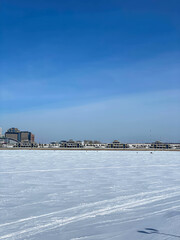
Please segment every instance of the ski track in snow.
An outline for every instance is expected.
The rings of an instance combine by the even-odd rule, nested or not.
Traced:
[[[83,203],[81,202],[72,207],[68,207],[55,211],[50,212],[46,206],[45,213],[37,215],[34,209],[38,208],[43,204],[53,204],[58,203],[58,199],[52,199],[41,201],[25,203],[26,204],[12,206],[9,211],[13,210],[15,212],[25,207],[34,210],[28,217],[20,218],[12,221],[8,221],[8,216],[6,221],[0,224],[0,239],[7,239],[12,240],[29,238],[38,234],[53,231],[68,226],[70,227],[77,223],[84,226],[91,227],[94,225],[100,229],[106,226],[131,223],[133,222],[145,220],[149,218],[164,214],[167,212],[180,210],[180,186],[174,181],[178,181],[177,177],[179,173],[179,165],[176,160],[175,165],[171,159],[167,161],[172,163],[170,164],[155,163],[158,159],[157,157],[154,162],[141,167],[137,159],[136,160],[137,165],[102,167],[76,167],[72,169],[64,168],[37,170],[35,169],[27,171],[26,170],[10,171],[1,170],[0,175],[8,174],[7,179],[9,175],[13,178],[14,174],[59,172],[63,172],[63,177],[66,177],[66,172],[72,171],[91,170],[98,170],[102,175],[104,170],[109,169],[111,170],[122,171],[125,167],[127,175],[127,186],[131,186],[128,180],[134,181],[136,175],[131,176],[132,172],[130,170],[128,175],[127,169],[135,169],[138,173],[142,168],[146,169],[145,174],[140,177],[141,182],[147,176],[149,186],[152,186],[153,181],[160,184],[150,191],[137,188],[137,192],[125,195],[122,195],[98,201],[92,195],[93,201]],[[8,168],[14,161],[9,157],[13,153],[7,151],[8,158],[6,158],[6,154],[4,152],[4,161],[6,161]],[[11,197],[15,200],[17,196],[13,196],[9,191],[6,195],[3,191],[0,195],[7,198]],[[68,238],[72,240],[94,239],[89,236]],[[71,165],[78,164],[78,157],[81,158],[81,154],[74,151],[74,155],[77,157],[77,161],[73,160]],[[6,201],[0,210],[4,210],[7,214],[11,215],[6,208]],[[97,176],[92,174],[96,181],[103,181]],[[71,196],[74,191],[63,189],[66,193],[71,192]],[[163,181],[167,176],[169,180],[164,185]],[[111,239],[120,235],[117,234],[108,238]],[[116,154],[121,159],[121,153],[116,152]],[[26,164],[32,167],[29,159]],[[154,177],[158,178],[160,182],[154,181]],[[128,151],[127,154],[127,160],[134,155],[128,156]],[[144,154],[146,158],[152,155],[148,156],[146,151]],[[163,170],[167,175],[161,175]],[[168,176],[168,170],[171,171],[170,176]],[[144,158],[140,159],[143,165]],[[117,187],[122,182],[116,183]],[[106,159],[106,153],[104,153],[104,159]],[[175,173],[176,175],[175,179],[172,180]],[[20,182],[17,182],[17,186],[19,187]],[[49,158],[51,158],[51,154],[49,151]],[[94,184],[93,188],[89,190],[94,191]],[[121,165],[121,161],[119,161],[118,165]],[[156,169],[152,172],[152,167]],[[113,191],[113,187],[108,188]],[[68,152],[65,154],[67,158]],[[158,152],[157,156],[161,156]],[[84,161],[81,160],[80,165]],[[122,164],[125,164],[124,159]],[[28,178],[31,184],[31,179]],[[113,166],[113,159],[111,163]],[[178,152],[176,155],[179,157]],[[66,166],[65,162],[62,163]],[[20,153],[20,158],[22,153]]]

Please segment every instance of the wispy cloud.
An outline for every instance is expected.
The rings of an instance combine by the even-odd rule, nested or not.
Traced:
[[[1,83],[0,94],[1,102],[6,112],[12,112],[12,104],[14,107],[13,111],[23,111],[26,109],[38,109],[45,108],[74,106],[84,102],[84,104],[93,103],[97,101],[108,99],[136,93],[147,93],[153,91],[158,91],[172,89],[176,88],[180,89],[179,79],[180,75],[180,62],[179,58],[180,52],[168,53],[156,56],[153,58],[133,62],[127,65],[122,64],[122,60],[116,60],[112,65],[111,60],[107,59],[100,63],[85,65],[81,68],[69,72],[60,73],[56,76],[48,79],[26,80],[16,80],[12,82],[11,80]]]
[[[180,94],[179,90],[152,92],[144,94],[134,94],[86,105],[81,104],[80,106],[61,109],[57,108],[38,111],[33,111],[16,114],[6,114],[2,119],[1,124],[5,129],[12,126],[16,126],[20,128],[32,130],[36,135],[38,140],[44,140],[44,141],[65,139],[70,138],[82,139],[89,138],[104,140],[113,140],[113,138],[117,138],[122,141],[150,141],[158,139],[166,141],[180,141],[179,137],[180,125],[179,127],[180,116],[179,112]]]

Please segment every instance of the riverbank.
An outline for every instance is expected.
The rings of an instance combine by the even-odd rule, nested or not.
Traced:
[[[134,149],[128,148],[0,148],[0,150],[14,150],[12,151],[19,150],[44,150],[63,151],[61,150],[66,151],[73,151],[71,150],[76,151],[180,151],[180,149],[150,149],[138,148]]]

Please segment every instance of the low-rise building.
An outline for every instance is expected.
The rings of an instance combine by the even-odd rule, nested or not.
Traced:
[[[129,148],[136,149],[149,149],[151,145],[149,142],[149,144],[147,143],[130,143],[129,146]]]
[[[121,143],[117,140],[115,140],[111,143],[107,144],[107,148],[129,148],[129,145],[127,144]]]
[[[167,143],[163,143],[159,141],[155,141],[157,142],[152,143],[150,147],[150,148],[159,149],[168,149],[172,148],[171,144]]]
[[[36,148],[39,146],[35,143],[33,143],[27,140],[27,141],[20,142],[15,144],[13,147],[16,148]]]
[[[61,141],[60,147],[63,148],[82,148],[83,146],[82,142],[80,141],[75,141],[71,139],[68,141]]]
[[[170,145],[172,149],[176,149],[179,150],[180,148],[180,143],[170,143]]]

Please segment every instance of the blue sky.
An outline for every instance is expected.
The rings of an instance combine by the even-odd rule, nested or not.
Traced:
[[[135,141],[144,142],[158,139],[164,141],[180,141],[180,113],[179,109],[180,101],[180,23],[180,0],[125,1],[109,0],[70,0],[64,1],[50,0],[25,0],[1,0],[0,51],[0,124],[4,130],[12,126],[30,130],[35,133],[37,141],[44,141],[59,140],[68,138],[81,139],[98,139],[104,141],[110,141],[115,138],[125,142]]]

